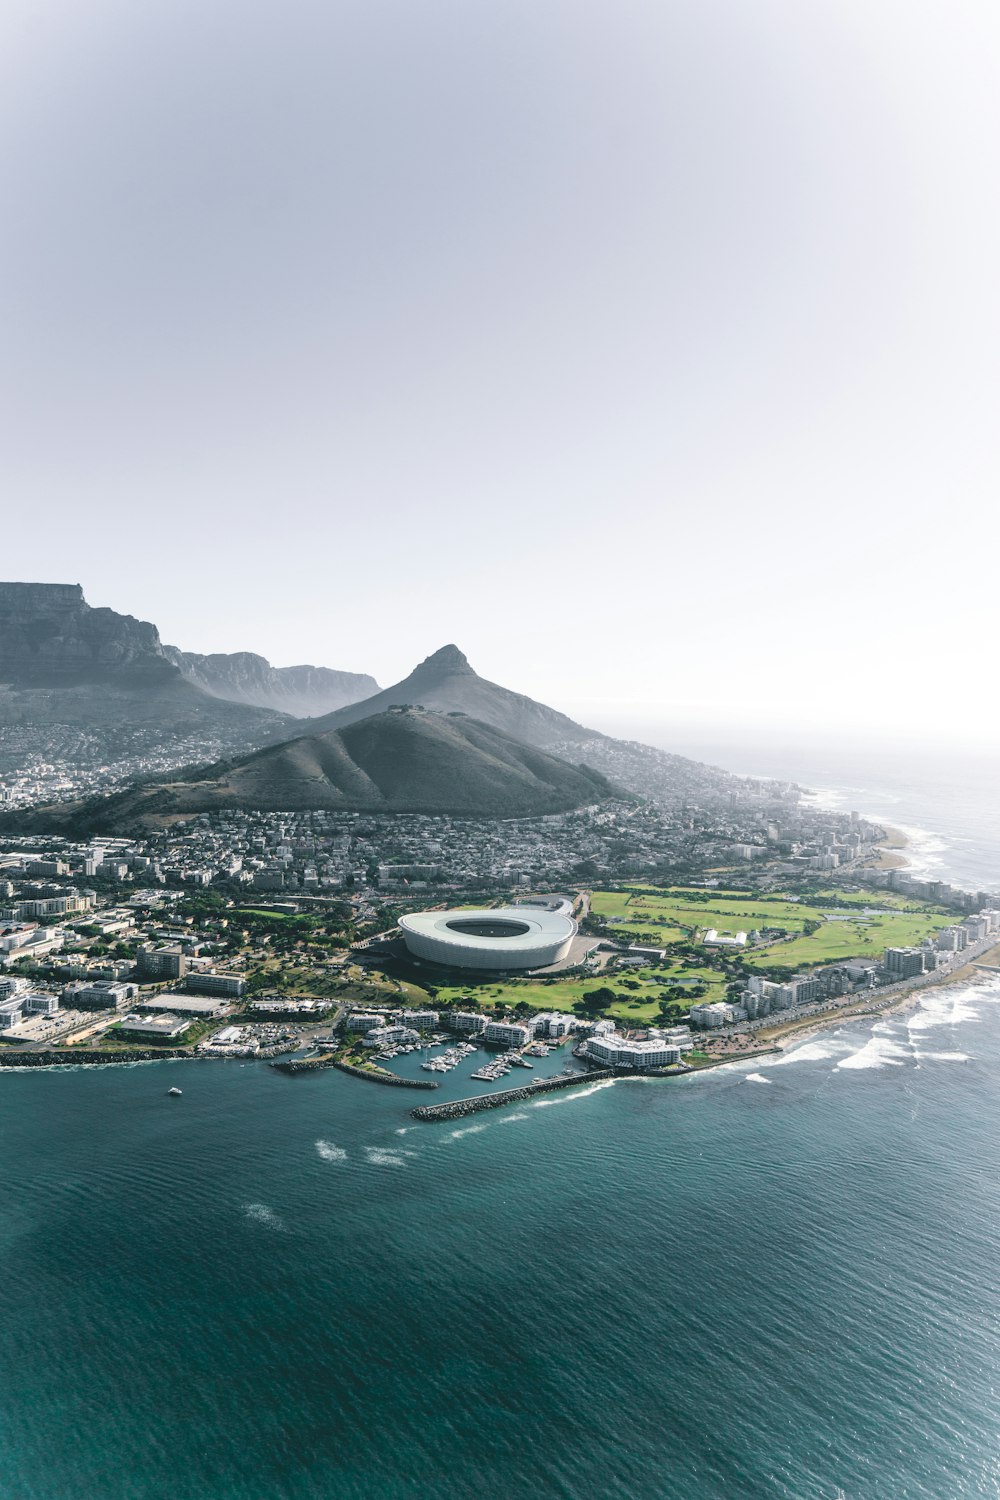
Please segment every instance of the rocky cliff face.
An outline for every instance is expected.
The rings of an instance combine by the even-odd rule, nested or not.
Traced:
[[[275,668],[262,656],[247,652],[207,654],[188,653],[169,646],[164,648],[168,656],[188,680],[215,697],[279,711],[303,718],[328,713],[378,692],[378,685],[371,676],[308,665]]]
[[[155,625],[106,608],[93,608],[86,602],[80,585],[0,582],[0,698],[20,695],[16,708],[9,702],[7,716],[25,722],[36,716],[48,722],[66,712],[74,719],[87,712],[87,694],[97,685],[106,693],[129,695],[134,700],[169,696],[193,708],[198,705],[219,714],[222,702],[304,718],[325,714],[378,692],[378,684],[370,676],[305,665],[278,669],[254,653],[202,655],[163,645]],[[80,702],[70,706],[67,694],[74,689]],[[49,701],[54,690],[60,701]]]
[[[167,687],[181,677],[176,667],[165,657],[155,625],[105,608],[91,608],[85,601],[81,586],[25,583],[0,583],[0,683],[29,688],[71,687],[91,683],[115,683],[137,687]]]

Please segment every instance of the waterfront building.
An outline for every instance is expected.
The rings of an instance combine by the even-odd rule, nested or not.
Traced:
[[[678,1045],[660,1038],[630,1039],[613,1032],[590,1038],[586,1044],[586,1055],[599,1066],[641,1069],[669,1066],[680,1062],[681,1050]]]
[[[364,1036],[362,1044],[366,1047],[396,1046],[411,1045],[420,1042],[419,1033],[411,1028],[399,1025],[375,1027]]]
[[[124,1035],[140,1037],[153,1041],[172,1041],[181,1038],[192,1024],[190,1018],[183,1018],[175,1014],[164,1013],[148,1017],[133,1014],[125,1016],[118,1024],[119,1031]]]
[[[883,964],[888,973],[895,978],[905,979],[922,974],[927,966],[927,956],[924,949],[911,947],[891,947],[884,950]]]
[[[399,1013],[399,1019],[401,1023],[419,1030],[429,1030],[438,1026],[440,1019],[439,1011],[429,1009],[421,1010],[404,1010]]]
[[[738,1006],[720,1001],[692,1006],[689,1013],[691,1024],[704,1029],[715,1029],[747,1018],[747,1011],[742,1006]]]
[[[521,1048],[533,1039],[533,1025],[495,1020],[487,1022],[483,1034],[484,1041],[510,1048]]]
[[[345,1028],[349,1032],[368,1032],[373,1028],[382,1025],[386,1020],[386,1016],[379,1012],[355,1012],[348,1015]]]
[[[486,1019],[482,1014],[475,1012],[465,1012],[460,1011],[451,1013],[450,1024],[452,1029],[463,1034],[482,1034],[486,1026]]]

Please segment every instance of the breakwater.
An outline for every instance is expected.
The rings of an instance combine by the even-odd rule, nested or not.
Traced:
[[[33,1051],[0,1052],[0,1066],[27,1067],[49,1067],[63,1065],[99,1065],[166,1060],[191,1057],[190,1053],[184,1049],[166,1048],[144,1048],[118,1052],[104,1051],[94,1049],[74,1049],[63,1052],[49,1051]]]
[[[401,1077],[386,1070],[365,1068],[338,1060],[330,1055],[323,1055],[316,1058],[292,1059],[271,1063],[271,1067],[293,1074],[332,1068],[366,1080],[391,1086],[426,1090],[439,1088],[438,1082],[428,1080],[414,1080]]]
[[[334,1061],[333,1066],[339,1070],[360,1078],[391,1086],[425,1090],[437,1089],[439,1085],[436,1081],[405,1078],[381,1069],[369,1069],[339,1061]]]
[[[585,1083],[623,1076],[620,1070],[603,1069],[569,1076],[562,1076],[543,1080],[521,1087],[430,1106],[419,1106],[411,1111],[411,1116],[419,1121],[428,1122],[451,1120],[509,1104],[527,1101],[540,1094],[563,1089]]]

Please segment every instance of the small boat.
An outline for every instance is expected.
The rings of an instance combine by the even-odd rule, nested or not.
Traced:
[[[182,1090],[175,1086],[174,1086],[167,1090],[169,1096],[179,1096],[182,1094]]]

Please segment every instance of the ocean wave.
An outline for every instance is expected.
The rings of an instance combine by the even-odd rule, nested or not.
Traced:
[[[447,1135],[446,1140],[457,1140],[469,1135],[483,1132],[488,1127],[484,1124],[477,1124],[465,1127],[454,1130]]]
[[[744,1081],[753,1083],[770,1084],[774,1081],[766,1077],[762,1074],[758,1072],[754,1072],[746,1075]]]
[[[287,1229],[282,1219],[274,1210],[264,1203],[254,1202],[243,1205],[244,1217],[252,1222],[258,1223],[276,1232],[286,1233]]]
[[[884,1036],[872,1036],[870,1040],[857,1051],[839,1060],[836,1065],[837,1069],[854,1070],[878,1069],[890,1066],[902,1066],[907,1062],[912,1061],[913,1055],[911,1050]]]
[[[365,1147],[365,1153],[368,1161],[374,1165],[405,1168],[407,1164],[403,1154],[396,1150],[371,1147]]]
[[[339,1162],[347,1160],[348,1154],[346,1150],[330,1142],[320,1139],[315,1142],[315,1149],[322,1160],[329,1162]]]
[[[584,1088],[577,1088],[560,1095],[562,1097],[541,1099],[533,1102],[531,1108],[549,1107],[587,1097],[606,1088],[613,1087],[617,1079],[607,1079]]]
[[[529,1118],[528,1114],[522,1111],[518,1111],[510,1114],[502,1115],[497,1123],[510,1123],[518,1121],[522,1121]]]

